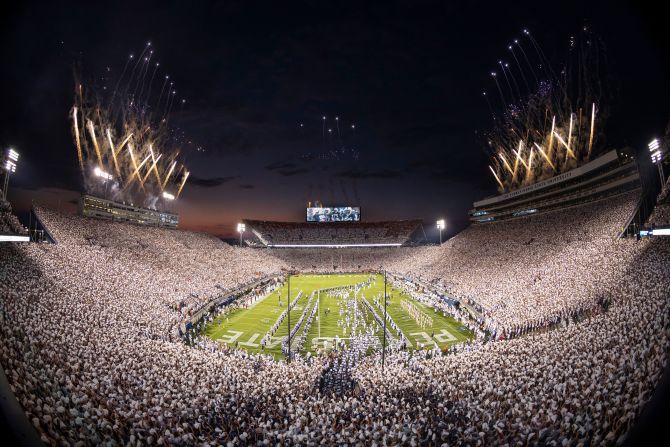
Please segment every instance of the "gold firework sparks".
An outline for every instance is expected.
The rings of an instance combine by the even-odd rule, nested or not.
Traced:
[[[77,116],[78,110],[75,105],[72,112],[73,124],[73,128],[75,139],[75,143],[77,151],[78,160],[80,165],[80,169],[84,169],[83,155],[82,150]]]
[[[193,143],[184,136],[182,131],[169,127],[171,104],[177,100],[173,82],[168,82],[166,75],[161,91],[171,92],[168,101],[156,91],[152,92],[150,80],[144,78],[149,70],[142,64],[149,64],[145,57],[135,58],[131,57],[112,90],[94,91],[84,88],[84,83],[78,81],[75,85],[74,103],[70,115],[73,138],[86,192],[112,199],[154,207],[157,201],[164,197],[163,192],[182,192],[189,175],[178,157],[181,152]]]
[[[497,80],[499,71],[491,71],[491,80],[500,95],[499,103],[501,111],[497,114],[492,107],[496,100],[484,90],[483,97],[493,115],[493,127],[484,133],[484,143],[491,158],[490,169],[495,173],[500,192],[511,191],[571,170],[591,160],[594,153],[598,150],[598,131],[602,125],[601,99],[606,93],[600,80],[608,76],[603,72],[602,49],[598,39],[585,28],[582,37],[571,39],[571,50],[559,70],[554,70],[528,29],[507,49],[523,54],[526,64],[522,64],[515,56],[516,69],[511,71],[507,62],[499,59],[497,65],[503,69],[508,89]],[[529,75],[523,79],[514,80],[515,73],[525,76],[524,71]],[[518,89],[519,85],[526,85],[526,90]],[[525,82],[533,78],[535,83]]]
[[[175,159],[172,164],[164,180],[162,186],[162,188],[163,190],[175,168],[177,163]]]
[[[592,105],[591,123],[590,130],[589,142],[588,151],[589,156],[590,156],[592,149],[594,136],[595,116],[596,110],[596,106],[594,102]]]
[[[504,187],[503,183],[502,183],[492,166],[489,166],[489,168],[491,171],[494,177],[502,189],[503,186]]]
[[[118,164],[118,160],[116,156],[116,153],[113,141],[112,142],[111,129],[107,127],[107,137],[114,163],[114,168],[118,178],[119,177],[121,176],[120,171]]]
[[[536,143],[534,143],[535,147],[537,147],[538,150],[545,159],[554,171],[555,169],[555,167],[548,155],[545,153],[541,146],[540,146]]]
[[[96,156],[97,154],[98,164],[99,168],[103,169],[102,157],[100,149],[95,133],[95,129],[92,121],[88,119],[88,127],[91,138],[92,139],[95,150]]]
[[[191,172],[185,171],[182,181],[177,192],[176,197],[179,197],[188,177],[189,177],[190,173]]]

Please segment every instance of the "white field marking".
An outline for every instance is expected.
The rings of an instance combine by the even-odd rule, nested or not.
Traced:
[[[224,336],[218,340],[227,344],[234,344],[245,332],[233,331],[226,331],[234,335]],[[260,333],[253,333],[249,339],[245,342],[240,341],[239,344],[241,346],[245,346],[255,348],[260,347],[260,343],[254,343],[261,335]],[[281,344],[283,337],[270,337],[268,342],[266,344],[266,349],[271,349]]]
[[[243,333],[244,332],[227,330],[226,332],[234,335],[225,335],[220,338],[221,341],[225,343],[230,344],[234,343]]]
[[[432,344],[437,347],[437,343],[429,337],[429,335],[425,332],[417,332],[415,333],[410,333],[409,335],[413,337],[415,340],[418,347],[420,344],[427,345]]]
[[[245,342],[239,342],[239,345],[244,346],[254,347],[258,347],[261,346],[257,343],[254,343],[256,339],[260,338],[260,333],[255,333]]]
[[[417,346],[420,342],[425,345],[432,344],[437,347],[437,343],[425,332],[417,332],[409,334],[416,340]],[[441,343],[446,343],[454,341],[458,339],[445,329],[442,329],[439,333],[435,334],[434,338]]]
[[[438,340],[441,343],[445,343],[453,341],[457,341],[457,338],[448,331],[446,329],[442,329],[439,333],[434,336],[434,338]]]
[[[282,341],[283,337],[269,337],[269,340],[267,344],[266,342],[266,347],[267,349],[271,349],[276,347],[280,345]]]

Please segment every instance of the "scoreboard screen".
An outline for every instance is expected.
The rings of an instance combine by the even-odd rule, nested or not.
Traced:
[[[356,222],[360,221],[360,207],[311,207],[307,209],[306,218],[307,222]]]

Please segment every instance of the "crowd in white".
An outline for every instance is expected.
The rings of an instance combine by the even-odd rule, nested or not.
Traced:
[[[187,232],[108,223],[37,210],[59,244],[5,244],[0,246],[1,327],[0,359],[13,390],[42,439],[49,444],[212,445],[318,444],[383,445],[619,444],[650,395],[667,361],[670,329],[668,297],[670,245],[667,240],[616,240],[616,235],[630,212],[635,198],[628,195],[562,211],[505,222],[473,226],[440,247],[402,249],[309,251],[305,250],[274,251],[233,248],[211,237]],[[464,345],[449,355],[415,355],[404,350],[388,353],[384,372],[377,354],[343,369],[357,384],[343,393],[321,393],[325,373],[360,355],[345,354],[341,361],[314,357],[284,363],[271,358],[222,348],[200,337],[193,348],[171,337],[173,328],[220,290],[285,270],[332,271],[335,264],[339,270],[376,270],[381,267],[427,281],[479,306],[485,326],[501,340],[523,329],[560,321],[557,327],[508,340]],[[356,349],[363,353],[369,347],[362,338]]]
[[[418,278],[431,282],[467,302],[473,302],[485,317],[487,328],[498,336],[508,337],[518,332],[541,327],[592,308],[612,293],[611,286],[624,272],[636,255],[629,240],[616,239],[638,198],[634,191],[618,197],[564,210],[502,222],[474,225],[439,247],[423,249],[423,256],[414,256],[396,260],[388,269],[398,271],[410,271]]]
[[[244,220],[249,230],[245,240],[252,244],[263,245],[285,244],[294,245],[323,244],[401,244],[408,240],[412,232],[418,228],[420,221],[416,220],[377,222],[373,223],[365,222],[331,222],[327,225],[316,225],[312,222],[280,222],[249,220]]]
[[[670,226],[670,176],[666,181],[657,197],[657,205],[648,219],[648,224],[651,226],[663,226],[665,227]]]

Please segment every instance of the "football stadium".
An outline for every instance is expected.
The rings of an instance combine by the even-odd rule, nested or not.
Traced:
[[[570,47],[585,45],[562,70],[514,71],[501,62],[487,79],[490,96],[501,95],[493,120],[486,121],[483,145],[488,160],[477,167],[488,184],[488,195],[476,187],[467,208],[436,219],[412,211],[395,215],[390,191],[382,211],[358,189],[366,189],[360,172],[341,181],[342,191],[322,204],[317,186],[304,184],[310,200],[288,197],[300,219],[282,219],[275,211],[285,204],[262,198],[263,211],[256,213],[250,201],[224,233],[197,230],[190,222],[229,204],[210,200],[196,213],[194,192],[236,181],[237,176],[204,179],[198,153],[175,127],[193,117],[171,103],[183,103],[155,60],[151,42],[128,60],[119,77],[102,89],[78,70],[63,125],[70,130],[67,150],[61,151],[80,186],[70,204],[57,189],[57,202],[33,197],[25,207],[20,169],[32,164],[30,152],[17,147],[3,149],[0,201],[0,405],[11,445],[230,445],[412,445],[443,446],[548,445],[552,446],[651,445],[646,437],[665,431],[663,406],[668,397],[670,332],[670,129],[639,149],[610,143],[603,135],[608,100],[596,84],[594,36],[584,27],[580,38],[571,37]],[[304,163],[363,163],[346,138],[342,118],[317,114],[317,155],[300,155]],[[521,30],[512,56],[549,62],[529,29]],[[264,170],[287,179],[302,175],[298,163],[287,159]],[[393,176],[376,172],[372,177],[390,190]],[[217,153],[204,164],[227,163],[233,159]],[[276,181],[274,200],[284,200],[283,182]],[[436,195],[429,203],[440,211],[442,198]]]

